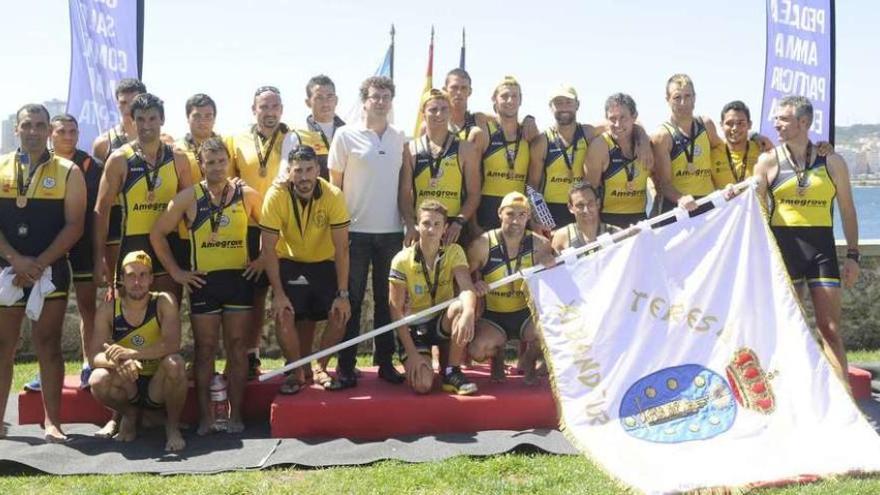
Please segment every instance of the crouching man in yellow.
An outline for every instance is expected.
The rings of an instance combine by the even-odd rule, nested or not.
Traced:
[[[447,227],[447,209],[437,200],[425,200],[418,208],[415,228],[419,235],[417,242],[401,251],[393,258],[389,275],[390,312],[393,322],[455,297],[455,283],[459,290],[459,299],[443,312],[437,313],[398,328],[398,336],[401,343],[400,359],[404,364],[407,381],[415,393],[424,394],[431,392],[434,379],[431,357],[432,346],[439,347],[442,387],[445,391],[461,395],[468,395],[477,391],[477,387],[462,372],[460,368],[467,344],[474,338],[476,299],[464,250],[457,244],[440,245]]]
[[[150,292],[149,288],[153,281],[152,260],[144,251],[134,251],[127,254],[121,263],[122,289],[118,298],[104,303],[97,309],[94,333],[90,351],[92,372],[89,382],[92,393],[98,401],[122,415],[118,433],[113,437],[118,441],[129,442],[135,439],[139,413],[143,410],[166,410],[166,452],[181,451],[186,445],[180,431],[179,421],[187,393],[184,359],[178,354],[181,339],[177,304],[171,294],[164,292]]]

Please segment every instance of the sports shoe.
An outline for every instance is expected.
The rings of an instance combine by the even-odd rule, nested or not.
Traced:
[[[442,379],[442,389],[447,392],[459,395],[469,395],[475,393],[477,390],[477,386],[466,377],[458,366],[452,368],[451,372],[444,375]]]
[[[32,380],[24,385],[24,390],[30,392],[41,392],[41,379],[38,373]]]

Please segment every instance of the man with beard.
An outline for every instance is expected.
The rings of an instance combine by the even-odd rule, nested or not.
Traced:
[[[536,361],[540,354],[540,345],[527,301],[523,279],[518,280],[494,289],[489,289],[490,284],[516,272],[535,265],[552,263],[552,250],[548,240],[526,229],[530,216],[530,206],[526,196],[518,192],[511,192],[503,197],[498,208],[500,227],[486,232],[472,242],[468,249],[468,258],[470,270],[476,281],[474,285],[477,295],[485,298],[485,310],[477,325],[474,339],[468,346],[469,354],[474,360],[481,361],[492,357],[492,381],[501,381],[505,380],[504,359],[504,350],[507,340],[519,340],[526,343],[520,365],[525,368],[525,380],[528,385],[534,383],[536,378]]]
[[[287,361],[292,362],[311,351],[316,322],[329,320],[321,342],[321,350],[337,344],[352,313],[349,298],[349,249],[348,228],[350,221],[343,192],[320,177],[315,150],[303,145],[289,153],[289,181],[278,182],[271,187],[263,203],[261,225],[267,274],[273,289],[273,312],[276,318],[277,339]],[[328,355],[318,361],[318,367],[312,373],[314,381],[326,390],[337,390],[349,385],[332,379],[327,371]],[[290,373],[280,390],[281,394],[295,394],[304,384],[304,369],[298,368]]]
[[[289,130],[288,126],[281,122],[283,107],[280,91],[275,86],[260,86],[254,93],[252,111],[256,121],[249,131],[234,137],[233,166],[230,175],[240,177],[264,198],[273,181],[278,175],[282,159],[281,149]],[[248,376],[251,380],[260,374],[260,362],[259,355],[263,329],[268,281],[265,277],[259,277],[255,283],[253,309],[253,318],[245,338],[248,351]],[[259,226],[255,223],[248,228],[248,253],[255,258],[261,251]]]
[[[44,412],[44,438],[50,443],[67,441],[60,424],[60,406],[64,367],[61,351],[61,335],[67,302],[70,274],[66,254],[82,235],[86,203],[86,189],[82,173],[73,163],[50,152],[46,147],[50,131],[49,113],[43,105],[27,104],[17,111],[15,132],[22,144],[18,150],[0,157],[0,273],[12,279],[10,290],[13,294],[0,309],[0,413],[5,413],[12,380],[15,352],[18,345],[22,321],[26,313],[32,324],[32,339],[39,364]],[[30,300],[32,290],[37,290],[35,301]],[[0,430],[0,437],[6,437],[4,425]]]
[[[443,246],[460,241],[463,230],[474,215],[480,200],[480,180],[475,146],[471,143],[462,140],[448,130],[450,106],[448,94],[433,88],[423,99],[421,109],[426,129],[426,134],[409,144],[410,152],[404,161],[401,175],[400,207],[407,230],[415,230],[415,208],[425,200],[434,199],[442,204],[449,217],[449,224],[444,233]]]
[[[83,358],[83,368],[81,374],[81,388],[87,387],[90,370],[88,363],[88,347],[93,332],[96,303],[96,285],[93,279],[93,274],[94,210],[99,184],[104,165],[84,151],[77,148],[79,134],[78,123],[71,114],[59,114],[50,119],[51,131],[50,139],[55,155],[69,160],[78,166],[84,177],[86,189],[86,212],[84,216],[84,230],[81,237],[68,253],[77,305],[80,315],[80,327]]]
[[[621,228],[625,228],[646,218],[647,202],[647,181],[653,170],[653,160],[647,163],[638,156],[637,141],[648,144],[647,136],[639,140],[635,121],[638,116],[636,104],[631,96],[617,92],[605,101],[605,113],[607,121],[607,130],[592,142],[586,159],[587,179],[590,184],[597,184],[602,192],[601,205],[601,221]]]
[[[90,379],[91,393],[101,403],[119,413],[122,419],[114,438],[121,442],[130,442],[136,439],[138,418],[142,410],[165,410],[166,452],[181,451],[186,445],[180,431],[179,419],[186,399],[187,385],[184,359],[178,354],[181,338],[177,304],[170,293],[149,291],[152,281],[152,259],[145,251],[133,251],[126,254],[121,263],[121,291],[113,300],[103,303],[97,310],[94,338],[91,347],[93,373]]]
[[[100,184],[95,208],[94,277],[96,283],[103,284],[110,280],[105,263],[105,244],[109,228],[109,211],[115,197],[121,197],[123,208],[123,227],[119,253],[121,258],[131,251],[142,250],[155,257],[148,237],[156,221],[177,193],[191,185],[190,163],[183,152],[174,150],[160,139],[161,127],[164,123],[164,103],[157,97],[147,92],[136,97],[129,108],[137,131],[137,138],[112,153],[106,165]],[[151,271],[156,291],[172,293],[178,301],[182,289],[167,273],[162,265],[157,262]],[[180,243],[177,234],[172,233],[169,242]],[[117,283],[121,273],[121,266],[116,266]]]
[[[224,348],[227,361],[226,371],[230,413],[226,431],[236,434],[244,430],[241,409],[247,375],[247,362],[244,336],[247,326],[252,320],[253,286],[250,282],[262,272],[262,259],[250,261],[247,242],[247,229],[249,222],[259,222],[261,203],[260,195],[250,187],[228,179],[229,153],[221,137],[213,136],[201,143],[199,153],[205,179],[179,193],[156,223],[149,237],[157,255],[174,279],[190,291],[191,319],[195,344],[195,377],[200,416],[198,434],[203,435],[217,430],[210,406],[209,391],[222,323]],[[182,222],[187,225],[191,256],[188,268],[182,268],[174,259],[167,237]]]
[[[842,222],[847,248],[842,277],[843,287],[851,288],[859,276],[858,223],[851,190],[848,166],[840,155],[833,153],[822,157],[808,137],[813,117],[813,106],[807,98],[799,96],[788,96],[780,100],[775,110],[774,123],[781,144],[772,152],[761,154],[753,172],[758,181],[758,196],[764,203],[769,195],[770,225],[789,275],[793,282],[805,280],[815,312],[816,325],[821,336],[825,353],[843,383],[847,385],[847,359],[840,330],[841,308],[841,277],[836,252],[833,228],[833,207],[836,200]]]

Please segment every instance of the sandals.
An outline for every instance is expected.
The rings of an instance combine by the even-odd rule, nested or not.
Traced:
[[[284,395],[294,395],[298,393],[304,386],[300,383],[295,375],[292,374],[287,376],[284,382],[279,389],[279,394]]]
[[[313,372],[313,379],[315,384],[320,386],[326,391],[337,391],[346,388],[340,381],[336,380],[325,371],[316,368]]]

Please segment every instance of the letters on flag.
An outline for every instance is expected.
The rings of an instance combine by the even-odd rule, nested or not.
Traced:
[[[72,34],[71,67],[67,111],[77,119],[79,126],[79,147],[89,149],[95,138],[122,120],[116,107],[115,90],[118,81],[124,78],[139,78],[138,19],[138,1],[98,0],[68,0]]]
[[[880,470],[880,439],[861,414],[827,360],[807,324],[761,211],[753,188],[724,206],[655,231],[645,227],[635,236],[571,262],[526,277],[537,313],[565,431],[577,446],[606,470],[628,485],[649,493],[689,490],[704,487],[735,487],[808,475]]]

